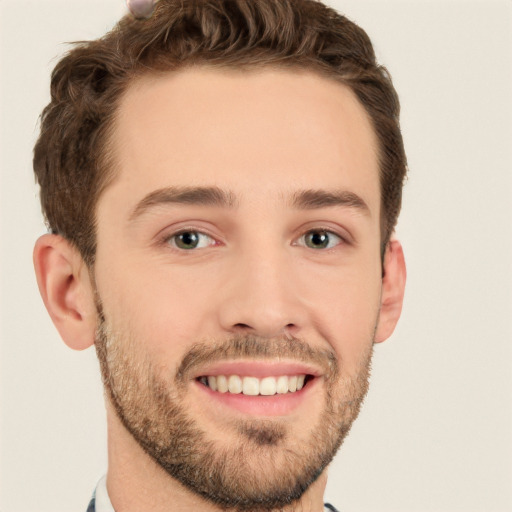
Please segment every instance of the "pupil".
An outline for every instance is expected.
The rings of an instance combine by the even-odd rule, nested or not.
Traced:
[[[184,248],[192,248],[196,246],[198,242],[198,237],[196,233],[192,232],[186,232],[179,235],[178,234],[179,245]]]
[[[326,247],[328,244],[329,238],[327,233],[325,232],[316,232],[311,234],[310,240],[312,244],[315,248],[322,247]]]

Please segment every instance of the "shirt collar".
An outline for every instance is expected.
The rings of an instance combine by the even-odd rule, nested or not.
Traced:
[[[106,484],[106,476],[103,476],[98,483],[96,487],[95,494],[95,512],[115,512],[110,500],[107,489]]]

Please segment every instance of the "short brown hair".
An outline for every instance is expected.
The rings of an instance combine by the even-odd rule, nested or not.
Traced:
[[[137,20],[128,14],[102,39],[77,43],[54,68],[51,80],[51,100],[41,115],[41,132],[34,150],[34,169],[40,188],[42,208],[49,228],[75,244],[88,266],[93,266],[96,247],[95,232],[95,207],[99,196],[113,176],[113,162],[109,161],[109,136],[122,95],[134,78],[144,74],[176,70],[192,64],[203,64],[235,68],[272,66],[308,69],[343,83],[353,90],[368,113],[379,141],[381,201],[381,242],[384,249],[395,226],[401,205],[402,186],[406,172],[406,159],[399,124],[399,101],[388,72],[377,63],[371,41],[363,30],[345,17],[316,0],[160,0],[150,20]]]

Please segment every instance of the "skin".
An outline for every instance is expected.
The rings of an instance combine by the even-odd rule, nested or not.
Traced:
[[[389,338],[400,315],[405,283],[405,265],[401,246],[395,239],[389,243],[382,267],[380,251],[380,198],[376,139],[369,119],[353,93],[343,85],[311,73],[270,69],[249,72],[223,71],[201,67],[155,77],[144,77],[133,83],[120,104],[112,146],[119,173],[99,199],[96,212],[98,249],[95,267],[90,273],[75,249],[57,235],[44,235],[36,244],[34,259],[41,295],[64,341],[74,349],[84,349],[94,344],[98,319],[95,300],[99,296],[111,328],[136,343],[137,356],[153,363],[162,379],[172,375],[194,343],[241,334],[272,340],[284,334],[305,340],[312,349],[332,353],[341,367],[343,379],[356,378],[373,344]],[[107,488],[116,511],[219,510],[172,479],[140,447],[119,420],[107,398],[109,457]],[[188,413],[219,446],[229,446],[235,438],[234,422],[262,417],[235,408],[219,406],[191,379],[182,394]],[[327,387],[320,368],[316,387],[291,411],[271,419],[286,426],[290,443],[307,438],[319,423]],[[169,187],[217,187],[232,194],[237,207],[169,203],[140,207],[147,194]],[[354,193],[365,206],[333,205],[312,209],[291,207],[289,198],[303,190],[320,190]],[[288,510],[321,511],[327,475],[326,470]],[[200,249],[180,250],[171,236],[184,228],[205,233]],[[308,247],[305,236],[313,230],[328,230],[332,246],[326,249]],[[335,398],[344,397],[342,384],[332,387]]]

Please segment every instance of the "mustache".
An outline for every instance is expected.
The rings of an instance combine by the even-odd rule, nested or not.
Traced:
[[[185,383],[191,374],[206,364],[225,360],[248,359],[261,359],[265,360],[288,359],[309,364],[313,364],[321,368],[326,379],[336,379],[339,374],[338,358],[333,350],[318,349],[313,347],[303,339],[289,335],[271,338],[266,338],[253,335],[236,334],[224,340],[207,340],[194,344],[184,356],[175,374],[177,383]]]

